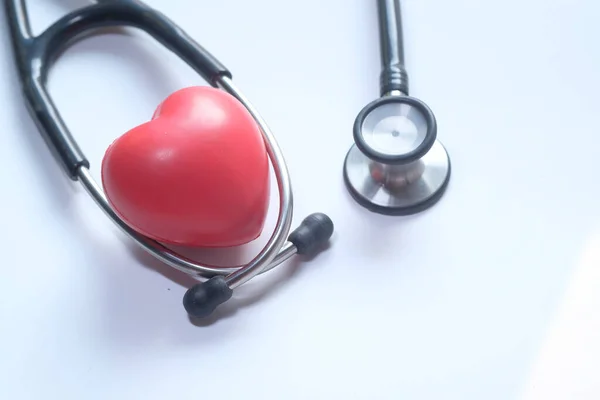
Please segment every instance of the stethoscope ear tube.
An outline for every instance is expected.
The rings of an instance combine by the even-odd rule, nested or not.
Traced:
[[[59,26],[55,24],[42,34],[37,37],[33,37],[27,16],[26,8],[23,0],[5,0],[4,2],[7,24],[12,44],[14,57],[18,73],[22,91],[25,97],[26,105],[46,143],[68,176],[73,180],[77,180],[77,172],[80,167],[90,168],[89,162],[71,135],[54,104],[45,86],[45,80],[48,68],[47,60],[52,60],[50,50],[56,41],[51,34],[59,30]]]
[[[404,65],[404,55],[401,11],[398,0],[377,0],[379,35],[381,64],[380,83],[380,96],[384,96],[391,93],[398,91],[406,95],[409,93],[409,86],[408,75]]]
[[[184,298],[185,308],[194,316],[207,316],[221,303],[229,299],[234,289],[256,276],[277,266],[296,254],[306,254],[315,252],[322,248],[333,234],[333,223],[326,215],[318,213],[310,216],[288,237],[292,221],[293,204],[290,180],[285,161],[276,141],[268,126],[251,104],[233,84],[230,72],[220,62],[165,16],[136,0],[104,1],[75,10],[58,20],[38,36],[33,36],[30,29],[24,0],[5,0],[5,10],[17,67],[27,106],[41,133],[60,162],[65,172],[72,180],[79,181],[100,208],[132,239],[145,250],[159,260],[176,269],[193,276],[209,278],[205,282],[190,289]],[[66,126],[45,87],[48,70],[64,48],[85,33],[94,29],[124,25],[142,29],[181,58],[211,85],[225,91],[239,100],[252,116],[260,128],[275,174],[279,191],[279,211],[276,225],[266,245],[252,260],[244,265],[224,268],[199,263],[178,254],[163,245],[140,234],[127,225],[112,209],[103,191],[93,178],[89,170],[90,165]]]
[[[66,15],[48,27],[44,32],[37,36],[32,35],[28,20],[26,7],[23,0],[5,0],[4,4],[16,62],[22,87],[28,108],[45,140],[69,177],[73,180],[78,180],[78,171],[80,167],[90,168],[89,162],[70,133],[46,88],[46,82],[49,69],[67,45],[71,44],[87,32],[101,28],[119,26],[131,26],[143,30],[181,58],[210,84],[216,87],[221,76],[231,78],[231,74],[225,66],[166,17],[138,1],[107,1],[78,9]]]

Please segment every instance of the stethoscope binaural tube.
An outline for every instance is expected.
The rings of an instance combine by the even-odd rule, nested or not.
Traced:
[[[407,215],[422,211],[432,206],[441,198],[449,182],[451,167],[448,155],[444,147],[437,139],[437,123],[434,113],[423,101],[409,95],[409,79],[405,68],[400,0],[377,0],[381,65],[379,88],[381,97],[366,105],[357,115],[353,128],[354,144],[346,155],[344,166],[344,181],[349,192],[359,204],[374,212],[390,215]]]
[[[24,0],[5,0],[7,24],[12,41],[16,65],[27,106],[41,133],[70,179],[80,182],[98,205],[125,233],[144,249],[158,259],[176,269],[193,276],[209,278],[188,290],[183,300],[185,309],[192,317],[207,317],[217,306],[230,298],[233,290],[256,276],[273,268],[296,254],[312,254],[320,250],[322,245],[328,241],[333,232],[333,223],[325,214],[316,213],[305,218],[297,229],[290,233],[293,211],[293,203],[290,179],[282,153],[266,123],[250,103],[233,84],[231,73],[213,56],[164,15],[137,0],[103,0],[71,12],[54,23],[39,35],[35,36],[31,32]],[[91,176],[89,163],[63,121],[46,88],[47,74],[52,64],[64,48],[88,32],[102,28],[115,26],[130,26],[143,30],[182,59],[211,85],[224,90],[239,100],[247,109],[261,128],[269,156],[274,169],[279,191],[279,214],[273,233],[264,247],[248,264],[227,268],[223,268],[202,264],[177,254],[160,243],[141,235],[128,226],[111,208],[103,191]]]

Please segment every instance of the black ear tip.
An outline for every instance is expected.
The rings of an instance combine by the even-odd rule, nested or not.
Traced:
[[[309,255],[314,253],[320,249],[331,237],[334,231],[334,225],[332,220],[324,213],[313,213],[305,218],[297,229],[294,230],[289,236],[288,240],[296,246],[299,255]]]
[[[315,234],[318,234],[320,239],[325,242],[329,240],[333,234],[334,230],[334,224],[330,217],[323,213],[314,213],[305,218],[304,223],[314,225]]]
[[[227,284],[223,276],[216,276],[202,283],[194,285],[185,294],[183,298],[183,304],[185,309],[189,315],[198,318],[203,318],[208,316],[215,310],[217,306],[230,299],[233,292]]]

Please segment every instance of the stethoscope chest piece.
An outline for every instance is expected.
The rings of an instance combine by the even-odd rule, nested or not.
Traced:
[[[356,117],[353,129],[354,144],[347,153],[344,164],[344,180],[350,194],[361,205],[374,212],[390,215],[410,215],[424,210],[435,204],[443,195],[450,179],[451,165],[446,149],[437,139],[437,122],[432,110],[422,101],[408,95],[408,75],[404,65],[400,4],[399,0],[377,0],[381,51],[380,97],[363,108]]]
[[[349,192],[358,203],[371,211],[389,215],[407,215],[423,211],[437,202],[442,196],[449,181],[451,168],[449,157],[443,145],[436,139],[437,127],[435,116],[426,104],[415,98],[399,94],[384,96],[367,105],[357,116],[354,125],[354,144],[346,155],[344,166],[344,180]]]

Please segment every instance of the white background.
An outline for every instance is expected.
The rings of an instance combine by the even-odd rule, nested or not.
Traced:
[[[430,104],[438,119],[439,136],[452,157],[453,175],[449,189],[440,203],[428,211],[408,218],[379,217],[364,210],[349,197],[342,181],[342,161],[352,142],[351,127],[358,110],[378,95],[379,57],[375,0],[147,1],[169,16],[232,70],[235,82],[259,109],[278,138],[289,165],[295,196],[295,222],[314,211],[328,212],[337,228],[330,248],[308,263],[293,261],[243,287],[208,322],[191,324],[180,302],[191,280],[147,257],[107,219],[77,183],[67,179],[49,152],[24,107],[12,61],[6,29],[0,36],[1,197],[0,398],[5,399],[399,399],[438,400],[555,399],[584,400],[600,398],[600,180],[598,113],[600,86],[600,5],[596,0],[403,1],[406,53],[412,93]],[[186,85],[207,84],[143,33],[116,31],[75,44],[57,63],[50,77],[50,90],[64,118],[90,160],[95,178],[105,149],[118,135],[147,120],[163,97]],[[84,1],[30,1],[35,32]],[[265,238],[242,251],[203,255],[221,261],[249,260]],[[277,209],[272,207],[266,236]]]

